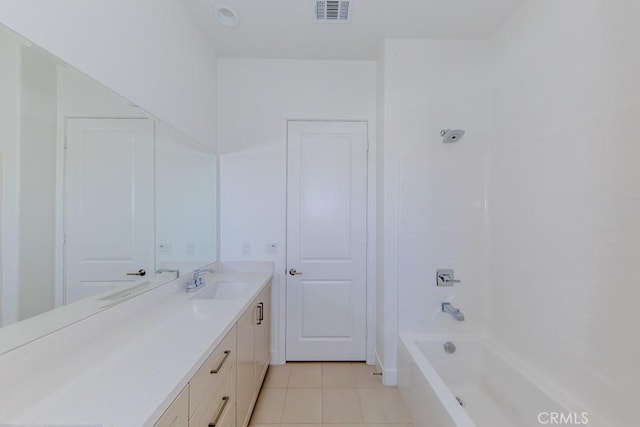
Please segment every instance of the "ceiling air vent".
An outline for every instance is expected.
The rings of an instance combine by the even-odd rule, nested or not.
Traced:
[[[338,23],[346,23],[350,22],[351,14],[351,0],[317,0],[315,3],[315,22]]]

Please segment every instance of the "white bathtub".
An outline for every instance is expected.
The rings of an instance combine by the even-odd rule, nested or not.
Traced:
[[[554,413],[571,418],[573,424],[587,424],[593,426],[588,414],[578,411],[569,411],[526,377],[502,356],[478,339],[462,338],[444,338],[401,336],[398,358],[398,385],[414,421],[415,427],[471,427],[524,427],[550,424]],[[451,354],[444,351],[444,344],[447,340],[455,343],[456,351]],[[456,396],[462,401],[463,406],[457,401]]]

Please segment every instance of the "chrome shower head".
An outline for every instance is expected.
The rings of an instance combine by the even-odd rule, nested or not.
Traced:
[[[444,138],[443,141],[445,143],[451,143],[456,142],[461,139],[465,133],[465,131],[463,130],[457,130],[445,129],[447,130],[442,129],[440,134]]]

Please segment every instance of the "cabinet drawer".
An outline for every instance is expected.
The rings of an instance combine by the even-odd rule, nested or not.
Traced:
[[[154,427],[185,427],[188,425],[189,407],[189,400],[188,386],[186,386],[172,403],[170,407],[166,410],[159,420],[154,425]]]
[[[234,388],[235,384],[233,371],[228,371],[224,377],[219,382],[219,388],[210,387],[202,401],[189,422],[189,427],[207,427],[211,426],[220,427],[224,425],[235,425],[235,407]]]
[[[215,426],[216,427],[236,427],[236,415],[235,408],[230,408],[229,410],[225,410],[225,411],[220,420]],[[235,403],[236,402],[232,402],[228,404]]]
[[[190,403],[190,416],[192,416],[199,407],[203,399],[210,389],[215,392],[220,386],[221,380],[227,373],[232,372],[235,365],[236,353],[236,327],[234,326],[212,353],[193,377],[190,383],[189,393]]]

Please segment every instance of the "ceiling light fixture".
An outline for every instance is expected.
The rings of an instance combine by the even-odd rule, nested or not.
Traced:
[[[239,23],[239,15],[234,9],[229,6],[225,4],[216,4],[213,9],[214,15],[219,23],[225,26],[232,27],[236,27]]]

